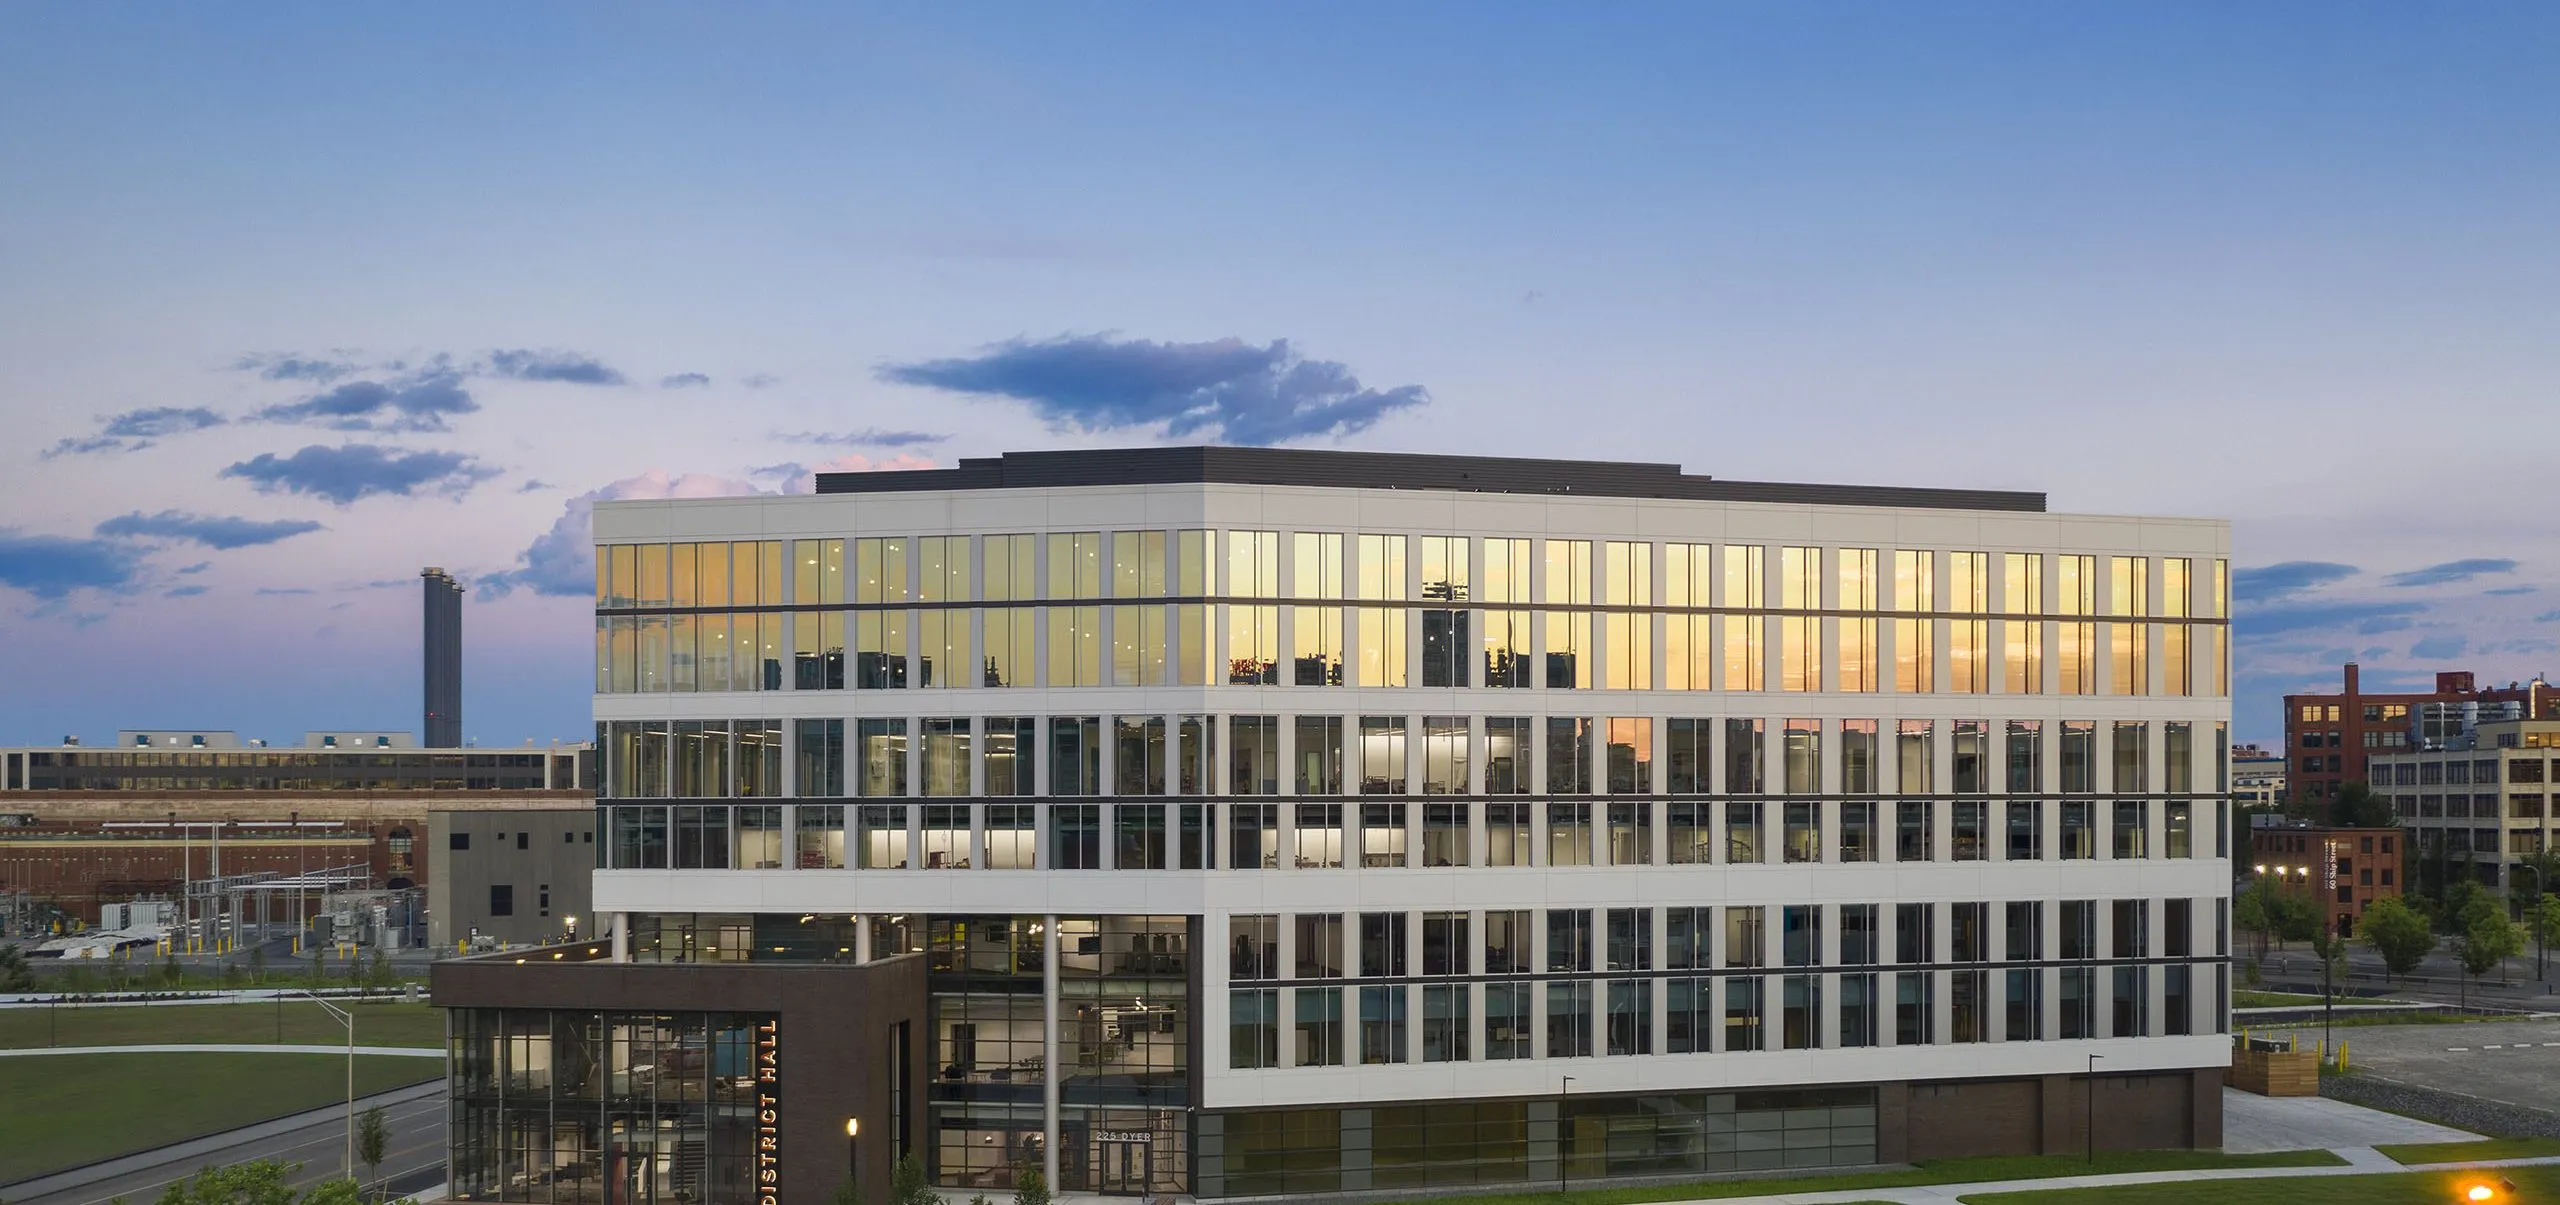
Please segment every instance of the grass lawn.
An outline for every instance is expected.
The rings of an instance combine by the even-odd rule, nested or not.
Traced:
[[[2407,1173],[2345,1177],[2309,1177],[2194,1181],[2109,1188],[2068,1189],[1967,1195],[1959,1199],[1967,1205],[2332,1205],[2349,1200],[2357,1205],[2452,1205],[2464,1180],[2450,1173]],[[2560,1200],[2560,1168],[2538,1166],[2505,1169],[2500,1173],[2518,1185],[2517,1201]]]
[[[343,1045],[346,1030],[325,1010],[309,1000],[287,999],[281,1003],[126,1005],[0,1009],[0,1048],[95,1045],[277,1043],[280,1024],[284,1044]],[[445,1043],[442,1012],[429,1004],[399,1002],[352,1003],[358,1045],[440,1047]]]
[[[2517,1015],[2450,1014],[2415,1012],[2375,1012],[2338,1016],[2333,1023],[2338,1028],[2375,1026],[2462,1023],[2500,1023],[2533,1020],[2531,1016]]]
[[[321,1106],[345,1099],[344,1056],[289,1054],[157,1054],[125,1053],[0,1058],[0,1176],[0,1184]],[[406,1057],[358,1057],[355,1089],[359,1096],[442,1076],[441,1060]]]
[[[2395,1012],[2349,1013],[2342,1012],[2335,1015],[2330,1027],[2340,1030],[2371,1027],[2466,1024],[2493,1024],[2537,1019],[2530,1016],[2514,1015],[2447,1014],[2424,1012]],[[2318,1019],[2307,1021],[2287,1021],[2281,1024],[2240,1026],[2250,1037],[2280,1037],[2287,1034],[2299,1035],[2302,1049],[2311,1049],[2318,1044],[2323,1026]]]
[[[2236,1009],[2245,1008],[2318,1006],[2323,1000],[2321,996],[2250,990],[2235,990],[2232,994],[2232,1007]],[[2349,1002],[2357,1002],[2355,998],[2349,997]]]
[[[1572,1191],[1563,1195],[1552,1191],[1457,1197],[1433,1198],[1431,1205],[1587,1205],[1716,1199],[1770,1194],[1838,1191],[2095,1174],[2243,1167],[2306,1167],[2339,1165],[2342,1161],[2327,1152],[2314,1150],[2251,1155],[2228,1155],[2215,1151],[2100,1152],[2094,1166],[2079,1156],[1991,1157],[1927,1161],[1909,1170],[1847,1173]]]
[[[2560,1156],[2560,1139],[2536,1138],[2498,1138],[2485,1140],[2440,1143],[2383,1145],[2376,1148],[2383,1154],[2403,1164],[2422,1164],[2487,1161],[2536,1157]]]

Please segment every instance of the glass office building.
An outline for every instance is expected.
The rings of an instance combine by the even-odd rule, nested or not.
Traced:
[[[596,904],[617,963],[694,969],[919,963],[921,1098],[902,1125],[939,1186],[995,1194],[1031,1165],[1067,1191],[1244,1197],[1658,1176],[2079,1148],[2093,1117],[2105,1146],[2218,1146],[2228,987],[2228,537],[2223,521],[2054,515],[2034,493],[1725,482],[1658,465],[1193,447],[1010,455],[933,471],[822,476],[814,497],[605,502],[596,507],[595,733],[602,762]]]

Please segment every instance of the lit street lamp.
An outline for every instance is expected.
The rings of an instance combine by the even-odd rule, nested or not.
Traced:
[[[2087,1162],[2094,1166],[2095,1127],[2094,1122],[2095,1080],[2095,1064],[2102,1059],[2101,1055],[2092,1054],[2088,1056],[2089,1068],[2085,1125],[2087,1149]]]
[[[849,1179],[858,1195],[859,1192],[858,1171],[858,1140],[859,1122],[857,1118],[847,1117],[845,1124],[845,1132],[848,1139]]]

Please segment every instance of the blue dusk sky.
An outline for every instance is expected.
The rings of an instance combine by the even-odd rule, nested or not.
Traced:
[[[2501,681],[2560,667],[2560,539],[2539,500],[2560,435],[2560,7],[2545,4],[906,5],[22,5],[0,13],[0,744],[196,725],[285,740],[305,729],[418,726],[418,568],[443,565],[469,583],[466,733],[483,746],[580,736],[589,720],[586,511],[593,499],[804,489],[813,468],[897,469],[1016,449],[1210,442],[1670,461],[1719,477],[2047,490],[2055,510],[2228,517],[2236,523],[2240,736],[2275,738],[2278,694],[2330,682],[2350,657],[2382,684],[2468,667]]]

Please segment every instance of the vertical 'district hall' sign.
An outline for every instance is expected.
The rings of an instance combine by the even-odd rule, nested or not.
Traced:
[[[757,1087],[757,1146],[756,1167],[757,1205],[780,1205],[779,1145],[778,1037],[776,1019],[767,1019],[759,1022],[756,1033],[755,1070]]]

